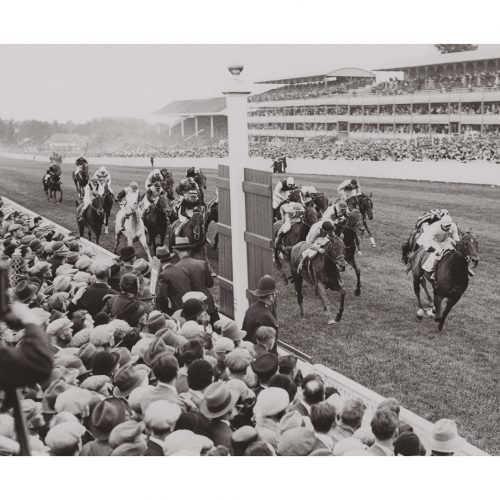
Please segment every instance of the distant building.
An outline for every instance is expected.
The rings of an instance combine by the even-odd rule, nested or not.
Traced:
[[[52,152],[54,151],[63,155],[76,155],[85,154],[88,148],[89,142],[87,137],[75,134],[63,133],[54,133],[45,143],[46,150]]]

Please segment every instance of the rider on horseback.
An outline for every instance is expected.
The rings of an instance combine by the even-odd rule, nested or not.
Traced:
[[[98,191],[99,185],[97,179],[92,179],[84,188],[83,203],[78,207],[77,212],[77,221],[79,222],[83,221],[83,215],[87,207],[91,205],[92,201],[95,197],[99,195]]]
[[[416,224],[415,229],[420,232],[424,231],[427,227],[433,223],[442,219],[445,215],[449,215],[448,209],[431,209],[418,218]]]
[[[313,186],[302,186],[301,190],[305,205],[306,205],[313,202],[312,197],[311,195],[316,194],[318,193],[317,189]]]
[[[354,196],[359,196],[362,194],[361,187],[359,183],[355,178],[350,180],[345,180],[337,187],[337,191],[344,201],[346,201],[350,198]]]
[[[180,202],[177,207],[177,211],[179,223],[175,230],[175,236],[179,236],[182,234],[182,230],[192,217],[195,211],[199,211],[203,212],[204,207],[201,203],[198,190],[190,190],[182,197]]]
[[[101,166],[98,171],[94,174],[93,179],[97,180],[98,184],[98,191],[101,196],[103,196],[107,187],[108,191],[114,196],[111,186],[111,177],[105,166]]]
[[[422,269],[430,273],[429,281],[436,287],[436,273],[439,261],[446,250],[453,248],[454,244],[460,240],[458,229],[456,225],[452,220],[451,216],[445,214],[442,219],[435,222],[428,226],[417,240],[417,244],[425,248],[430,254],[422,266]]]
[[[75,174],[81,172],[82,168],[86,166],[88,166],[88,164],[87,160],[83,157],[79,157],[75,162]]]
[[[150,189],[156,181],[157,182],[161,182],[164,180],[162,175],[160,169],[154,169],[153,171],[149,173],[145,182],[145,186],[146,190]]]
[[[151,205],[155,204],[159,200],[160,196],[163,193],[161,183],[157,181],[148,189],[147,188],[146,194],[143,201],[143,217],[149,212]]]
[[[283,235],[287,233],[295,223],[299,223],[301,220],[305,212],[305,208],[301,203],[293,201],[293,202],[284,203],[280,208],[282,213],[282,218],[285,220],[279,230],[275,240],[275,247],[279,249]]]
[[[339,200],[334,204],[329,206],[324,213],[322,217],[322,221],[331,221],[334,225],[341,224],[345,224],[349,211],[348,207],[345,201]]]
[[[334,226],[331,221],[322,220],[312,225],[305,242],[312,246],[303,251],[301,260],[297,269],[299,274],[303,268],[318,252],[323,253],[323,247],[334,235]]]
[[[44,183],[47,183],[50,178],[54,175],[60,176],[61,174],[61,168],[58,164],[52,163],[47,170],[43,180]]]
[[[289,177],[285,180],[280,180],[275,187],[273,195],[273,209],[277,209],[285,200],[287,200],[289,195],[291,191],[297,189],[294,179],[291,177]]]
[[[125,232],[125,223],[126,221],[138,207],[140,194],[138,188],[137,182],[131,182],[129,187],[121,190],[117,197],[117,200],[121,207],[117,215],[117,227],[120,223],[120,232]]]

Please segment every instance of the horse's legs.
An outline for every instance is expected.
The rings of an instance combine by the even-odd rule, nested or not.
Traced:
[[[339,292],[340,296],[340,300],[339,309],[337,314],[336,319],[337,322],[341,321],[343,315],[345,299],[345,292],[344,288],[340,285]]]
[[[139,240],[143,247],[147,256],[149,261],[152,259],[150,251],[148,246],[147,243],[145,235],[144,234],[140,236],[139,235]],[[133,243],[131,242],[128,244],[130,245]]]
[[[427,281],[424,276],[423,278],[422,276],[421,282],[421,286],[425,293],[429,304],[433,304],[433,299],[430,294],[427,287]],[[431,306],[426,311],[428,316],[433,316],[434,312]]]
[[[441,317],[441,305],[443,298],[434,291],[434,302],[435,316],[435,320],[436,322],[440,321]]]
[[[363,217],[363,224],[368,234],[371,245],[374,249],[376,247],[376,243],[374,238],[370,230],[367,222],[365,217]]]
[[[414,274],[413,278],[413,282],[414,292],[416,296],[418,305],[417,315],[417,319],[421,320],[423,318],[424,314],[423,307],[421,302],[420,293],[420,287],[421,277],[419,276],[415,276]]]
[[[115,245],[114,252],[116,255],[118,248],[119,244],[122,236],[122,234],[120,231],[116,231],[115,234]]]
[[[357,266],[355,260],[355,256],[351,257],[353,258],[347,259],[347,263],[352,267],[356,275],[357,283],[356,282],[356,287],[354,292],[355,296],[360,296],[361,290],[361,282],[360,278],[361,272],[359,268]]]
[[[62,203],[63,196],[63,192],[61,189],[60,194],[59,203]]]
[[[326,290],[324,284],[318,281],[317,286],[318,293],[323,303],[323,308],[328,318],[328,324],[334,324],[336,320],[332,318],[331,308],[330,307],[328,303],[328,299],[326,294]]]
[[[299,305],[301,318],[304,318],[303,301],[303,295],[302,291],[303,287],[303,279],[299,272],[298,274],[293,276],[294,285],[296,293],[297,299]]]
[[[459,294],[455,294],[449,297],[448,297],[445,309],[444,310],[438,325],[438,331],[441,332],[443,328],[446,318],[453,307],[460,299],[462,294],[461,293]]]

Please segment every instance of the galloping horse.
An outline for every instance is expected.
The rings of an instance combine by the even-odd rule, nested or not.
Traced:
[[[109,223],[109,219],[111,212],[113,206],[114,200],[113,194],[109,191],[109,189],[107,185],[105,185],[103,197],[103,203],[105,215],[104,222],[105,230],[105,234],[109,233],[108,225]]]
[[[273,210],[273,221],[277,221],[281,220],[281,206],[287,203],[292,202],[303,203],[303,197],[302,193],[300,189],[295,189],[289,192],[288,197],[279,204],[277,208]]]
[[[77,192],[79,198],[83,200],[85,186],[89,183],[89,171],[88,164],[83,164],[78,172],[74,171],[73,172],[72,176]]]
[[[160,171],[163,179],[163,182],[161,182],[163,191],[167,194],[167,196],[168,200],[173,201],[174,199],[174,183],[173,174],[167,169],[165,168]]]
[[[105,215],[104,208],[104,198],[98,194],[92,201],[90,205],[83,211],[81,220],[78,216],[78,212],[82,209],[82,205],[79,206],[77,212],[77,225],[78,223],[80,237],[84,237],[84,232],[85,226],[88,230],[88,237],[89,241],[92,241],[92,232],[95,236],[96,243],[99,244],[99,240]],[[78,205],[78,201],[76,201],[77,207]]]
[[[371,221],[373,218],[373,206],[372,193],[369,195],[362,194],[358,195],[355,195],[347,199],[346,202],[350,210],[357,209],[359,210],[362,216],[363,220],[363,224],[369,236],[372,247],[376,247],[375,239],[374,239],[367,223],[367,219]]]
[[[168,219],[168,215],[170,208],[167,198],[168,194],[161,193],[156,203],[151,204],[148,210],[143,216],[143,221],[148,233],[148,244],[152,246],[153,252],[155,255],[157,246],[156,237],[159,236],[160,240],[160,246],[164,245],[165,240],[169,224]]]
[[[127,240],[127,245],[131,246],[135,240],[139,240],[142,245],[149,261],[152,258],[147,244],[144,224],[140,215],[138,207],[136,203],[133,207],[123,207],[118,213],[124,210],[130,211],[124,222],[124,229],[123,233]],[[122,234],[121,226],[118,225],[119,219],[117,213],[115,224],[115,244],[114,253],[116,253],[121,240]]]
[[[60,175],[56,173],[52,173],[46,181],[45,177],[42,181],[43,187],[48,201],[53,200],[56,204],[62,202],[63,195],[62,188],[62,182],[60,179]],[[60,193],[59,200],[57,200],[57,195],[58,191]]]
[[[306,242],[300,242],[293,247],[291,254],[291,266],[293,279],[300,311],[301,317],[304,318],[303,304],[303,292],[302,288],[304,279],[315,288],[323,303],[323,307],[328,319],[328,324],[333,324],[341,320],[344,311],[345,293],[342,283],[340,272],[345,269],[345,247],[341,239],[335,236],[311,259],[308,265],[303,267],[298,274],[298,267],[301,260],[303,251],[310,247]],[[326,289],[330,289],[334,291],[338,291],[340,295],[340,300],[339,309],[335,318],[332,318],[332,313],[328,301],[326,293]]]
[[[192,256],[196,255],[201,256],[202,259],[207,260],[208,258],[206,250],[206,234],[204,221],[205,217],[202,211],[195,209],[191,218],[183,227],[178,236],[183,236],[188,238],[189,242],[192,247],[191,252]],[[172,226],[170,234],[171,236],[170,246],[172,247],[175,242],[175,233],[180,221],[176,220]]]
[[[319,218],[318,214],[314,207],[307,207],[302,217],[300,222],[293,224],[290,230],[282,236],[280,247],[274,247],[274,256],[276,267],[282,274],[283,280],[285,284],[288,284],[288,279],[284,271],[282,264],[281,257],[288,262],[291,268],[290,260],[291,252],[293,246],[302,241],[305,241],[312,225],[318,222]],[[278,232],[285,221],[276,221],[273,225],[273,240],[275,240]]]
[[[311,193],[310,196],[313,205],[321,217],[323,214],[326,210],[328,208],[329,204],[328,198],[325,193]]]
[[[355,296],[360,296],[361,290],[361,281],[360,279],[361,271],[358,267],[355,260],[356,250],[360,250],[360,242],[359,237],[364,234],[363,218],[359,210],[352,210],[347,218],[345,225],[336,224],[335,229],[336,236],[343,236],[343,241],[346,247],[346,261],[353,269],[356,275],[357,282],[356,287],[354,292]]]
[[[214,198],[214,199],[210,201],[207,207],[207,211],[205,221],[205,233],[208,233],[209,226],[211,222],[218,223],[218,198]],[[216,249],[218,244],[218,232],[216,232],[212,246],[213,249]],[[208,238],[207,241],[208,243]]]
[[[472,232],[461,233],[461,240],[455,244],[454,248],[445,253],[438,264],[436,275],[436,284],[433,288],[433,300],[434,308],[426,310],[429,316],[435,315],[435,320],[438,324],[438,331],[442,331],[446,317],[468,287],[469,279],[469,264],[473,263],[474,268],[479,264],[478,241]],[[411,258],[414,291],[417,298],[418,305],[417,318],[421,320],[424,314],[423,308],[420,298],[420,286],[422,286],[430,302],[431,299],[424,281],[429,279],[429,273],[422,269],[422,264],[428,254],[424,248],[420,247]],[[446,299],[446,307],[441,314],[441,306],[443,299]]]

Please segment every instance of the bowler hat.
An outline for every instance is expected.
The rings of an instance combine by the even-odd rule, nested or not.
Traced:
[[[203,312],[207,310],[207,305],[196,299],[188,299],[183,305],[182,311],[181,315],[188,321],[193,319]]]
[[[98,351],[95,345],[90,343],[87,343],[80,347],[77,355],[82,361],[85,367],[90,370],[92,369],[94,357],[95,357]]]
[[[254,295],[258,297],[262,297],[270,295],[276,293],[276,283],[273,277],[269,275],[265,275],[259,280],[257,288],[253,292]]]
[[[93,375],[109,375],[115,368],[118,364],[120,359],[120,355],[115,352],[103,351],[99,351],[95,356],[93,362]]]
[[[200,407],[200,411],[206,418],[213,419],[225,415],[234,407],[239,397],[239,393],[233,390],[231,390],[226,386],[225,382],[219,381],[208,386],[204,393],[205,397],[202,401]]]
[[[158,247],[156,250],[156,256],[160,262],[166,262],[170,260],[174,257],[174,254],[170,253],[169,248],[164,246],[162,247]]]
[[[121,249],[120,250],[120,259],[124,261],[129,260],[133,257],[137,255],[135,250],[133,246],[126,246]]]

